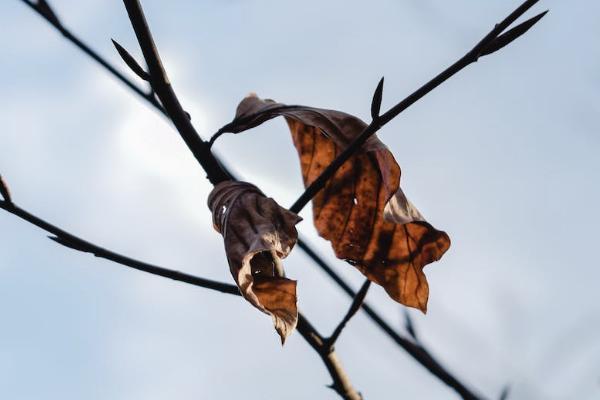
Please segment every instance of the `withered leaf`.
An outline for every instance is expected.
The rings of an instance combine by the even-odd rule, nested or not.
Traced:
[[[406,197],[400,187],[400,168],[389,150],[374,134],[358,152],[345,162],[312,201],[314,223],[320,235],[330,241],[337,257],[355,266],[369,279],[381,285],[394,300],[426,312],[429,290],[427,281],[423,271],[424,266],[440,259],[450,246],[450,239],[445,232],[439,231],[429,224]],[[338,111],[301,106],[288,106],[251,95],[247,97],[239,104],[235,119],[220,131],[237,133],[255,127],[268,120],[278,116],[285,116],[295,145],[298,152],[305,186],[309,186],[348,144],[363,131],[367,125],[357,117]]]
[[[283,343],[296,326],[298,318],[296,290],[296,281],[285,278],[281,260],[287,256],[297,241],[297,232],[295,225],[302,220],[299,216],[281,207],[272,199],[267,197],[254,185],[243,182],[226,181],[216,185],[208,199],[208,205],[212,213],[214,227],[223,236],[229,267],[243,297],[258,309],[272,316],[274,325]]]

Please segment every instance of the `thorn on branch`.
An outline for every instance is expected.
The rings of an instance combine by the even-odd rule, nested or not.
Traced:
[[[70,248],[74,250],[83,252],[87,253],[91,253],[91,250],[87,247],[82,245],[81,243],[75,242],[66,238],[58,236],[48,236],[48,238],[61,245]]]
[[[419,341],[416,332],[412,319],[407,309],[404,309],[405,324],[405,328],[411,337],[417,342]]]
[[[11,204],[12,204],[12,200],[10,192],[8,186],[5,181],[3,177],[0,175],[0,194],[6,203]]]
[[[501,392],[499,398],[499,400],[507,400],[509,396],[510,392],[510,386],[508,385],[506,385]]]
[[[137,62],[120,44],[113,39],[111,39],[112,42],[122,59],[133,72],[144,81],[150,81],[150,76]]]
[[[370,287],[371,281],[365,280],[362,286],[356,295],[347,313],[343,319],[336,328],[332,334],[329,338],[325,339],[324,346],[325,351],[332,351],[335,343],[348,322],[356,313],[361,307],[364,301]]]
[[[54,25],[59,27],[63,26],[62,25],[60,21],[55,13],[49,4],[44,0],[38,0],[35,6],[40,13],[41,14],[50,22]]]
[[[372,99],[371,110],[371,114],[373,121],[379,119],[382,100],[383,85],[384,83],[384,77],[382,77],[377,86]]]
[[[495,52],[509,44],[525,33],[542,18],[547,14],[549,10],[547,10],[527,20],[504,33],[499,36],[486,47],[482,51],[480,55],[483,56],[491,54]]]

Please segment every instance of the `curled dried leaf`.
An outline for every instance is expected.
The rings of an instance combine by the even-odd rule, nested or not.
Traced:
[[[260,310],[272,316],[274,325],[283,343],[296,326],[298,318],[296,290],[296,281],[285,278],[281,260],[287,256],[297,241],[297,232],[295,226],[302,218],[280,206],[272,199],[267,197],[254,185],[243,182],[226,181],[215,186],[208,199],[208,205],[212,213],[214,227],[223,237],[230,270],[244,298]]]
[[[426,312],[429,290],[427,281],[423,271],[424,266],[441,258],[450,246],[450,239],[446,233],[435,229],[408,200],[400,187],[400,168],[389,150],[374,134],[366,142],[360,150],[344,163],[312,201],[314,223],[320,235],[330,241],[337,257],[345,260],[358,269],[370,280],[381,285],[394,300]],[[367,126],[363,121],[351,115],[338,111],[301,106],[289,106],[249,95],[239,104],[235,119],[221,130],[236,133],[247,130],[277,116],[285,116],[299,157],[305,186],[310,185],[324,170]]]

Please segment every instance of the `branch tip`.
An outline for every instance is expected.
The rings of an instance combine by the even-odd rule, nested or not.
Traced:
[[[525,33],[547,14],[549,10],[547,10],[525,21],[511,29],[500,35],[487,46],[483,49],[480,55],[483,56],[491,54],[497,51],[506,46],[521,36]]]

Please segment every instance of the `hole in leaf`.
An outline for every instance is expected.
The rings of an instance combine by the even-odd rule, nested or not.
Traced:
[[[256,253],[250,261],[252,275],[257,276],[275,276],[275,267],[276,265],[271,252],[267,251]]]

